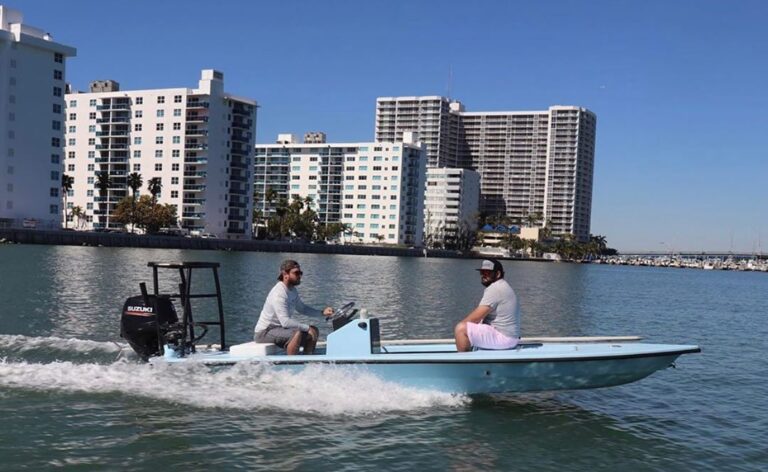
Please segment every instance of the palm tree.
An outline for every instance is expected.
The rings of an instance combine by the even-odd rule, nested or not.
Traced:
[[[161,178],[155,177],[148,181],[148,190],[152,196],[153,205],[157,203],[157,195],[161,193],[162,185]]]
[[[133,192],[131,216],[131,231],[133,234],[135,227],[135,214],[136,200],[138,196],[138,192],[139,188],[143,185],[143,181],[142,176],[138,173],[134,172],[129,174],[127,178],[127,183]]]
[[[62,174],[61,183],[61,189],[63,193],[64,201],[65,230],[68,226],[67,203],[68,192],[72,189],[74,182],[74,177],[70,176],[66,174]]]
[[[77,228],[81,228],[82,226],[82,219],[84,216],[84,214],[81,206],[74,206],[71,212],[71,214],[73,218],[77,218]]]
[[[109,228],[109,189],[113,184],[108,172],[106,171],[98,171],[96,174],[97,179],[96,182],[96,186],[99,190],[100,197],[103,198],[106,196],[106,228]]]

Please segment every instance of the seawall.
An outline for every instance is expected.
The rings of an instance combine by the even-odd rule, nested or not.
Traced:
[[[313,244],[279,241],[243,240],[188,238],[171,236],[149,235],[136,235],[124,233],[107,233],[95,232],[0,228],[0,240],[22,244],[29,244],[119,247],[159,248],[241,251],[313,253],[332,254],[373,255],[411,257],[425,257],[424,249],[377,246]],[[472,255],[466,256],[456,251],[440,250],[426,250],[427,257],[448,257],[452,258],[475,257]]]

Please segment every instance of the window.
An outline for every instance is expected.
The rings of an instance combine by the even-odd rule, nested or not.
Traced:
[[[94,112],[89,112],[89,119],[94,120],[92,119],[96,119],[96,113]]]
[[[54,204],[50,205],[50,214],[58,214],[58,205]]]
[[[76,118],[77,118],[75,113],[70,113],[68,119],[72,121],[76,120]]]
[[[180,144],[180,136],[173,136],[172,139],[172,143],[175,144]]]
[[[383,157],[381,156],[374,156],[373,160],[376,161],[382,161],[383,159]]]
[[[163,156],[163,150],[156,150],[155,153],[155,157],[158,158],[162,158]]]
[[[143,111],[141,110],[136,110],[134,114],[134,117],[137,118],[142,118],[143,116]]]
[[[368,157],[366,156],[360,156],[359,161],[363,162],[367,162],[368,161]]]
[[[364,204],[358,204],[357,207],[357,209],[366,209],[366,205]]]
[[[87,197],[92,197],[94,192],[94,191],[90,189],[88,190],[87,191]]]
[[[344,159],[348,162],[353,162],[355,161],[355,157],[353,156],[348,156]]]
[[[69,151],[68,154],[68,158],[71,159],[75,159],[76,157],[76,155],[75,151]]]
[[[142,124],[135,124],[134,127],[134,131],[135,131],[139,132],[142,131]]]
[[[61,122],[57,120],[53,120],[52,123],[52,129],[57,131],[60,130],[61,130]]]
[[[142,137],[134,137],[134,141],[133,139],[134,145],[141,145],[142,143]]]
[[[162,144],[163,144],[164,140],[162,136],[157,136],[156,139],[155,143],[159,145]]]
[[[292,190],[298,190],[300,189],[300,185],[298,184],[292,184],[291,187]]]
[[[133,157],[136,158],[141,158],[141,150],[134,150],[133,153]]]
[[[94,158],[95,156],[95,151],[88,151],[88,158]]]
[[[54,181],[59,181],[60,177],[60,175],[58,171],[51,171],[50,176],[51,180]]]
[[[141,164],[140,164],[136,163],[138,164],[133,164],[133,171],[135,172],[139,172],[141,169]]]
[[[75,170],[75,164],[68,164],[67,169],[68,172],[74,172]]]
[[[95,170],[94,168],[94,164],[88,164],[87,166],[87,170],[89,171],[93,171]]]
[[[358,190],[365,190],[367,189],[367,185],[363,184],[359,185],[358,186]]]
[[[58,197],[59,195],[59,189],[57,188],[50,188],[50,189],[49,193],[50,197]]]
[[[178,198],[178,191],[174,190],[172,190],[171,193],[171,198]]]
[[[156,163],[154,168],[156,172],[157,171],[162,171],[162,163]]]
[[[89,129],[88,127],[90,133],[94,133],[96,130],[96,126],[94,125],[89,125]]]
[[[60,147],[60,138],[53,137],[52,139],[51,137],[51,146],[54,147]]]
[[[382,169],[382,167],[380,166],[373,166],[373,171],[381,171]]]
[[[62,80],[63,78],[63,72],[60,70],[54,70],[53,72],[53,76],[54,80]]]
[[[174,109],[173,112],[173,116],[176,117],[180,117],[181,115],[181,109]]]
[[[159,131],[163,131],[164,129],[164,125],[163,123],[160,123],[156,124],[156,130]]]
[[[94,178],[93,176],[89,176],[88,178],[87,176],[87,184],[91,185],[94,184]]]
[[[86,207],[86,209],[91,210],[93,209],[93,203],[91,202],[87,202]]]
[[[55,164],[59,164],[60,162],[60,156],[57,154],[52,154],[51,157],[51,163]]]
[[[69,107],[71,108],[75,108],[77,105],[77,101],[75,100],[70,100],[69,103]]]
[[[57,114],[61,114],[62,110],[62,108],[60,104],[53,104],[52,110],[53,108],[53,113]],[[73,113],[71,116],[74,115]]]
[[[172,157],[178,158],[179,156],[180,158],[180,150],[172,150]]]
[[[177,177],[172,177],[171,180],[171,184],[174,185],[178,185],[179,181],[179,178]]]
[[[367,171],[367,166],[359,166],[358,170],[363,171]]]
[[[399,167],[397,166],[392,166],[392,171],[398,171],[399,169]]]
[[[164,117],[164,110],[160,109],[156,111],[156,116],[159,117]]]
[[[173,130],[180,130],[181,124],[182,123],[173,123]]]
[[[62,88],[60,87],[53,87],[53,95],[57,97],[61,97],[62,95]]]
[[[95,145],[95,138],[89,138],[88,141],[88,145]]]
[[[181,166],[177,163],[173,163],[172,166],[172,171],[179,171],[180,167]]]
[[[175,95],[174,98],[174,103],[182,103],[182,96],[180,95]]]
[[[61,53],[54,53],[54,62],[59,63],[63,63],[63,54]]]
[[[135,100],[135,104],[138,105],[142,105],[143,103],[143,97],[137,97]]]
[[[359,176],[358,175],[358,180],[367,180],[367,176],[363,175]]]
[[[89,106],[94,107],[97,105],[97,100],[95,99],[90,99],[89,102]]]

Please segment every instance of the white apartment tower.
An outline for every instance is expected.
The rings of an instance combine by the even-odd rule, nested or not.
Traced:
[[[439,136],[439,146],[434,146],[434,140],[426,141],[427,152],[435,156],[439,167],[460,167],[476,170],[481,176],[480,211],[487,215],[503,215],[522,220],[529,215],[538,214],[542,215],[542,224],[551,223],[552,232],[556,234],[571,233],[581,241],[589,239],[590,228],[596,118],[592,112],[584,108],[572,106],[553,106],[544,111],[466,112],[461,104],[441,97],[386,97],[377,99],[376,128],[376,141],[385,140],[416,127],[429,129],[433,136]],[[411,105],[429,103],[429,114],[414,114]],[[439,101],[440,119],[435,119]]]
[[[427,168],[427,180],[425,196],[425,240],[432,246],[448,244],[462,234],[473,232],[477,229],[477,219],[479,208],[480,178],[478,173],[469,169],[451,168]]]
[[[239,239],[250,238],[252,215],[252,161],[257,105],[253,100],[237,97],[224,92],[223,73],[204,69],[197,89],[181,88],[129,91],[121,91],[115,81],[102,81],[91,83],[91,92],[67,94],[66,149],[65,172],[74,177],[74,186],[68,207],[79,206],[85,211],[88,228],[118,227],[109,218],[117,203],[132,192],[127,183],[127,176],[134,172],[142,176],[143,184],[140,193],[147,195],[149,179],[160,178],[162,186],[157,202],[176,206],[180,226],[189,230],[210,233],[222,238]],[[105,195],[101,195],[97,183],[97,172],[109,172],[111,186]]]
[[[341,223],[349,226],[352,232],[350,241],[413,245],[421,245],[423,234],[424,195],[426,164],[425,148],[406,135],[406,142],[383,143],[299,143],[293,135],[280,134],[277,144],[256,146],[254,178],[254,199],[257,209],[267,218],[275,214],[275,203],[281,199],[291,200],[293,196],[312,197],[313,207],[322,223]],[[277,195],[268,202],[266,197],[269,189]]]
[[[48,33],[24,24],[22,13],[0,5],[0,225],[13,227],[28,226],[57,229],[61,222],[61,196],[62,151],[64,123],[65,64],[67,58],[75,55],[76,49],[54,42]]]

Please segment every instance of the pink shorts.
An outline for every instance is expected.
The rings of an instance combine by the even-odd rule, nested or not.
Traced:
[[[472,346],[477,348],[498,350],[505,349],[511,349],[517,346],[520,338],[511,338],[501,333],[490,325],[486,324],[469,322],[467,325],[467,335]]]

